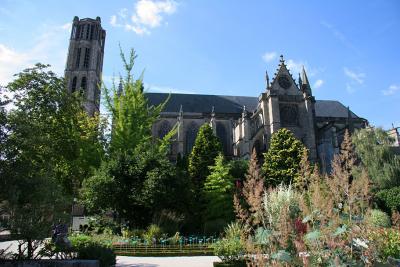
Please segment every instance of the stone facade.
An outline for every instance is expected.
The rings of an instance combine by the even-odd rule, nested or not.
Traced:
[[[99,112],[100,98],[100,84],[101,80],[104,52],[104,48],[106,33],[101,26],[101,21],[100,17],[93,19],[88,18],[80,19],[78,17],[74,17],[71,33],[65,73],[65,77],[69,93],[81,90],[85,98],[85,108],[88,114],[92,115],[96,112]]]
[[[268,149],[270,139],[272,134],[282,128],[288,128],[309,149],[310,160],[319,162],[323,172],[330,172],[330,164],[334,154],[338,152],[346,129],[352,131],[357,128],[363,128],[368,124],[367,120],[359,117],[338,101],[322,100],[315,100],[306,72],[304,69],[296,82],[292,76],[285,63],[282,56],[277,71],[271,82],[266,74],[266,89],[257,97],[173,94],[172,93],[160,120],[153,126],[153,135],[161,138],[177,123],[178,132],[171,147],[171,158],[175,159],[178,154],[188,155],[192,149],[196,135],[200,126],[205,123],[209,123],[222,142],[225,155],[230,158],[249,158],[254,148],[260,155]],[[146,93],[150,104],[156,105],[162,102],[167,98],[169,94],[157,93]]]

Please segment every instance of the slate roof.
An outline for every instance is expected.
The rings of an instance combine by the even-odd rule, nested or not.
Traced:
[[[210,113],[213,105],[216,113],[238,114],[242,113],[243,106],[246,106],[246,110],[251,111],[256,110],[258,102],[258,97],[234,96],[208,95],[186,94],[172,94],[163,112],[178,112],[182,104],[183,108],[183,112],[204,113]],[[316,117],[348,118],[347,107],[338,101],[326,100],[317,100],[315,105]],[[168,93],[145,93],[151,105],[158,105],[168,97]],[[353,118],[360,118],[352,112],[351,112]]]

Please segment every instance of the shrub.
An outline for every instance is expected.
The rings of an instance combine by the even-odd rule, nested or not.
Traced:
[[[153,243],[153,239],[157,240],[161,237],[162,233],[162,232],[161,228],[158,225],[152,224],[150,225],[149,225],[146,231],[143,235],[143,238],[149,245]]]
[[[72,246],[72,251],[77,252],[77,259],[86,259],[99,260],[100,266],[103,267],[107,267],[115,265],[116,261],[116,256],[110,246],[104,242],[98,240],[94,240],[92,237],[84,235],[80,235],[76,236],[72,236],[69,238],[71,242]]]
[[[375,244],[377,249],[378,254],[382,261],[386,261],[388,257],[392,257],[400,260],[400,230],[393,228],[388,228],[386,229],[381,229],[373,231],[370,238]]]
[[[384,228],[390,227],[391,223],[390,217],[384,212],[380,210],[376,209],[372,209],[374,210],[370,210],[366,217],[366,221],[369,225],[377,227],[386,227]]]
[[[381,203],[381,206],[389,211],[396,210],[400,212],[400,186],[396,187],[394,187],[390,189],[380,190],[376,195],[377,200],[380,205]]]
[[[242,227],[239,223],[235,222],[228,225],[225,229],[225,236],[226,237],[212,245],[214,249],[214,253],[225,263],[231,262],[240,261],[244,259],[245,250],[244,243],[241,236],[242,231]]]

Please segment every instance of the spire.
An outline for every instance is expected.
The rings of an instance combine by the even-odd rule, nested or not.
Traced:
[[[266,89],[270,88],[269,87],[269,76],[267,70],[266,71],[265,79],[266,81]]]
[[[302,83],[302,81],[300,73],[298,73],[298,84],[301,89]]]
[[[303,92],[304,92],[308,95],[311,96],[312,94],[310,83],[309,84],[308,78],[306,74],[304,66],[303,65],[302,70],[301,78],[302,84],[300,86]]]
[[[242,118],[243,118],[247,117],[247,114],[246,107],[244,104],[242,114]]]

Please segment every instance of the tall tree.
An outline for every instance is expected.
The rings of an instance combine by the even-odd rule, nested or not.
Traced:
[[[7,211],[10,215],[10,230],[28,243],[27,257],[33,257],[34,245],[35,241],[47,237],[52,223],[49,218],[55,219],[66,210],[70,210],[69,201],[73,193],[85,176],[89,176],[92,168],[96,168],[100,162],[102,155],[102,145],[99,139],[98,117],[90,118],[83,110],[81,97],[77,94],[73,95],[68,94],[65,88],[63,79],[58,77],[52,71],[47,71],[48,65],[37,64],[32,68],[27,69],[17,75],[15,80],[7,85],[7,89],[14,95],[14,109],[10,111],[7,117],[8,135],[2,151],[5,163],[1,165],[2,181],[7,191],[4,197]]]
[[[214,226],[212,230],[219,232],[230,222],[234,219],[232,203],[233,201],[234,179],[230,173],[230,165],[225,160],[221,152],[215,159],[215,165],[209,167],[211,173],[207,177],[204,186],[203,194],[204,194],[206,205],[204,217],[206,222]]]
[[[276,186],[281,183],[288,184],[294,181],[295,177],[298,176],[302,155],[305,148],[303,144],[286,128],[282,128],[272,135],[269,149],[264,155],[265,160],[262,168],[264,172],[266,184],[268,186]]]
[[[189,165],[188,170],[191,177],[195,186],[199,189],[203,187],[205,179],[210,173],[209,166],[213,166],[215,162],[215,159],[219,153],[222,153],[222,146],[220,142],[218,137],[213,134],[213,131],[209,124],[203,124],[200,128],[196,138],[194,146],[189,156]]]
[[[373,129],[362,129],[355,132],[352,137],[357,155],[359,156],[371,179],[375,190],[390,188],[394,186],[400,186],[400,156],[395,155],[391,148],[392,141],[389,135],[383,130],[379,128]]]
[[[133,151],[139,144],[152,140],[151,130],[153,125],[159,117],[161,112],[168,100],[168,98],[162,103],[156,106],[149,106],[148,101],[144,94],[143,75],[135,80],[132,72],[137,56],[133,48],[130,53],[129,61],[127,61],[121,49],[121,57],[123,61],[126,74],[124,79],[121,78],[121,84],[118,88],[114,85],[111,91],[103,84],[103,90],[106,102],[106,107],[112,115],[112,127],[110,149],[111,153],[125,151]]]

